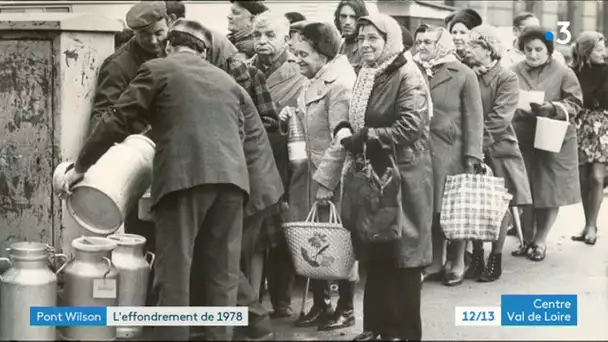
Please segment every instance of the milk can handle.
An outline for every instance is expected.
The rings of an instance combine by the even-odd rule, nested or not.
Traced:
[[[0,260],[0,262],[7,262],[10,266],[12,269],[12,263],[9,258],[1,257]]]
[[[57,253],[58,254],[54,254],[54,258],[57,259],[63,260],[62,264],[61,265],[56,272],[56,274],[61,270],[68,264],[69,260],[67,256],[65,254]]]
[[[155,259],[155,254],[149,251],[147,253],[146,251],[145,257],[148,258],[149,256],[149,268],[152,269]]]
[[[102,257],[103,260],[107,262],[108,266],[108,268],[106,272],[104,273],[103,278],[104,278],[111,272],[112,268],[112,262],[109,258],[105,257]]]
[[[59,267],[55,273],[55,274],[59,274],[66,266],[74,260],[75,259],[71,256],[69,257],[63,254],[55,254],[55,258],[60,258],[64,259],[64,261],[60,267]]]

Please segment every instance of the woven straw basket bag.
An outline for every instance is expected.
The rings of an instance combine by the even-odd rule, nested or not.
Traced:
[[[318,222],[317,211],[319,204],[315,202],[306,220],[302,222],[291,222],[283,224],[284,232],[297,274],[308,278],[324,280],[333,280],[348,279],[352,277],[352,272],[355,260],[350,231],[344,228],[334,203],[329,202],[330,217],[327,223]]]

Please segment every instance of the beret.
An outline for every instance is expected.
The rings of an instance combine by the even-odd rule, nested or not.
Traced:
[[[143,28],[155,23],[165,17],[167,13],[166,5],[164,1],[143,1],[136,4],[130,9],[126,15],[126,22],[128,27],[134,30]]]
[[[461,23],[465,25],[469,30],[482,24],[483,21],[480,15],[474,10],[469,8],[465,8],[453,14],[453,16],[448,24],[450,31],[452,26],[456,23]],[[447,20],[449,17],[445,19]]]
[[[245,9],[250,12],[254,16],[262,13],[267,11],[268,7],[264,4],[263,0],[231,0],[231,3],[235,3],[239,6]]]
[[[338,54],[342,43],[341,36],[339,32],[333,23],[313,22],[314,23],[309,23],[302,28],[301,33],[303,37],[309,41],[314,49],[319,53],[327,57],[331,60]]]
[[[303,21],[298,21],[291,24],[290,27],[290,32],[301,32],[304,27],[313,22],[306,20],[301,20]]]

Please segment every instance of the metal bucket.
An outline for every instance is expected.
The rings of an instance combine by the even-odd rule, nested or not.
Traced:
[[[105,236],[116,232],[123,223],[127,214],[138,205],[139,200],[151,184],[153,159],[155,152],[155,143],[144,135],[131,135],[122,142],[111,147],[86,173],[83,180],[74,187],[71,194],[66,202],[68,212],[80,226],[96,234]]]

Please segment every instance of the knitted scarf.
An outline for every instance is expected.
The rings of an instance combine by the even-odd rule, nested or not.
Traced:
[[[371,21],[375,27],[386,34],[386,41],[383,52],[373,65],[367,63],[363,63],[352,91],[349,106],[348,119],[354,133],[359,132],[365,125],[365,117],[371,93],[377,76],[384,72],[388,66],[392,64],[399,55],[403,54],[404,49],[402,39],[401,29],[398,23],[392,17],[382,14],[370,15]],[[354,153],[348,152],[342,171],[342,178],[350,171],[357,157]]]
[[[494,66],[498,63],[498,60],[493,60],[490,64],[486,65],[474,65],[470,67],[475,71],[475,72],[478,76],[482,76],[486,74],[491,70],[495,67]]]

